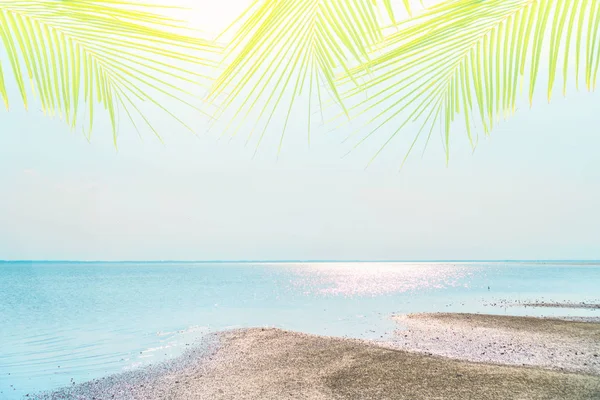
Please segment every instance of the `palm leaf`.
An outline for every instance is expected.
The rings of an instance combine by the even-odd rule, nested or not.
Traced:
[[[252,137],[255,130],[261,132],[257,147],[276,112],[282,108],[283,121],[279,150],[296,100],[302,95],[308,104],[307,122],[309,142],[313,98],[317,98],[321,106],[323,101],[321,90],[323,86],[333,101],[345,108],[335,82],[335,75],[338,70],[349,71],[351,63],[368,61],[372,46],[382,40],[382,18],[378,17],[379,5],[385,6],[390,18],[394,18],[392,3],[388,0],[379,1],[367,0],[255,0],[252,5],[240,18],[243,22],[235,34],[226,53],[227,66],[215,83],[209,98],[221,97],[221,111],[218,118],[222,118],[226,110],[233,109],[233,114],[226,119],[231,121],[224,132],[234,129],[233,136],[250,114],[257,124],[249,133],[248,140]],[[408,6],[408,0],[402,2]]]
[[[112,123],[113,135],[116,142],[118,114],[121,108],[137,129],[136,118],[156,132],[140,107],[144,103],[162,110],[179,120],[177,116],[165,108],[158,99],[167,98],[193,106],[184,97],[190,93],[182,88],[197,85],[204,77],[199,68],[213,64],[206,55],[210,52],[216,52],[217,48],[207,42],[182,33],[182,24],[144,9],[149,7],[133,1],[109,0],[71,0],[67,1],[45,0],[2,0],[0,4],[0,55],[4,55],[0,60],[0,94],[7,108],[10,104],[6,81],[6,64],[10,67],[23,104],[27,107],[30,102],[26,80],[30,81],[31,90],[38,98],[45,113],[62,116],[73,128],[81,114],[86,113],[90,131],[93,125],[95,104],[99,104],[107,111]]]
[[[420,16],[402,25],[399,31],[385,39],[385,53],[349,72],[342,82],[346,82],[350,79],[364,78],[367,83],[344,92],[345,96],[358,99],[351,111],[367,116],[370,129],[358,142],[357,146],[377,132],[391,130],[381,128],[390,127],[392,132],[375,156],[408,124],[418,123],[419,132],[408,152],[422,133],[427,132],[427,142],[435,126],[441,126],[448,160],[449,152],[449,136],[456,117],[462,113],[461,120],[471,144],[475,146],[472,131],[477,123],[487,135],[501,118],[511,115],[516,109],[520,83],[529,81],[527,91],[531,102],[540,77],[540,66],[545,62],[548,67],[547,92],[550,100],[559,70],[562,70],[564,92],[572,68],[577,82],[584,81],[588,90],[595,88],[600,56],[600,0],[447,0],[427,10]],[[362,99],[366,90],[370,93],[367,99]]]

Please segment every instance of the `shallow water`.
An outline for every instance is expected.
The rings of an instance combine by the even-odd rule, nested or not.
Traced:
[[[0,399],[17,399],[27,394],[80,382],[174,357],[207,332],[237,327],[271,326],[317,334],[379,339],[392,332],[395,326],[388,316],[395,313],[450,311],[524,315],[555,315],[600,316],[600,311],[585,309],[511,308],[491,307],[497,300],[598,301],[600,282],[600,263],[591,262],[397,263],[103,263],[12,263],[0,263]]]

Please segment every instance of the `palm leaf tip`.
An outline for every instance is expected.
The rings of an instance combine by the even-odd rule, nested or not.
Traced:
[[[211,55],[218,49],[207,41],[181,33],[184,27],[171,19],[163,17],[141,3],[131,1],[105,0],[98,1],[84,0],[59,1],[49,0],[16,1],[5,0],[0,3],[0,50],[4,50],[4,60],[10,67],[23,104],[28,105],[27,77],[31,82],[31,92],[38,98],[45,113],[62,116],[73,128],[83,113],[87,115],[89,130],[93,124],[96,105],[100,105],[109,114],[115,138],[120,109],[135,125],[135,119],[140,120],[152,129],[151,123],[141,111],[140,105],[145,103],[166,111],[157,98],[169,98],[178,103],[192,106],[190,93],[185,89],[199,85],[206,78],[203,69],[212,67]],[[0,63],[0,92],[8,107],[9,97],[5,84],[5,75]]]
[[[221,111],[219,117],[231,109],[230,124],[224,131],[232,130],[234,135],[241,129],[249,116],[257,115],[255,127],[250,132],[260,131],[259,144],[275,113],[280,109],[284,119],[281,138],[283,138],[296,101],[301,97],[308,102],[307,124],[311,123],[312,102],[316,100],[323,107],[321,95],[322,89],[345,112],[345,108],[335,80],[338,71],[349,71],[352,63],[368,61],[371,48],[383,38],[381,21],[378,15],[378,7],[383,4],[393,18],[393,11],[390,1],[338,0],[257,0],[245,13],[239,28],[233,36],[230,47],[226,50],[227,66],[215,83],[210,94],[211,99],[220,99]]]
[[[355,76],[367,81],[361,88],[345,91],[344,98],[357,98],[357,104],[351,111],[369,116],[369,136],[381,131],[381,127],[394,126],[390,139],[409,123],[416,122],[423,125],[417,132],[431,132],[436,125],[441,127],[447,152],[451,133],[459,115],[471,145],[475,145],[472,134],[478,125],[487,135],[499,121],[515,112],[519,96],[521,81],[528,80],[527,96],[531,103],[543,72],[542,65],[547,64],[547,95],[550,100],[560,69],[563,74],[563,92],[573,68],[576,82],[583,81],[589,90],[595,86],[600,58],[600,0],[447,0],[431,8],[385,40],[386,51],[382,54],[350,72]],[[371,94],[367,99],[359,99],[365,89]]]

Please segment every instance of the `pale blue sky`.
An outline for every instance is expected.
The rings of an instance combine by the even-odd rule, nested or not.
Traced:
[[[124,125],[116,152],[105,120],[98,124],[90,144],[80,132],[71,132],[61,120],[46,118],[34,108],[28,114],[20,108],[15,98],[11,112],[1,111],[0,148],[0,259],[77,259],[81,260],[242,259],[600,259],[600,134],[600,95],[571,91],[567,100],[557,96],[549,105],[541,97],[531,110],[524,106],[514,117],[500,125],[487,140],[481,136],[476,153],[471,154],[465,135],[459,132],[453,139],[450,165],[446,167],[440,140],[435,136],[423,158],[417,150],[400,173],[397,168],[406,148],[393,146],[365,172],[364,166],[377,147],[367,143],[348,158],[341,158],[347,148],[339,144],[353,126],[327,133],[328,129],[313,132],[312,148],[307,149],[305,127],[293,123],[278,161],[276,155],[277,132],[272,132],[254,160],[252,146],[244,148],[244,137],[218,141],[218,130],[202,134],[208,121],[200,115],[191,117],[201,133],[196,137],[167,120],[158,124],[165,142],[164,146],[148,133],[142,142],[133,130]],[[415,132],[405,131],[406,139]]]

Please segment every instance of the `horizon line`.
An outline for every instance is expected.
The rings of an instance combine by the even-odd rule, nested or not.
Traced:
[[[0,259],[0,263],[61,263],[84,264],[98,264],[102,263],[109,264],[129,264],[133,263],[156,264],[176,263],[179,264],[190,264],[229,263],[233,264],[256,263],[351,263],[404,263],[415,262],[419,263],[430,262],[532,262],[536,263],[547,262],[600,262],[598,259],[392,259],[394,260],[376,259],[268,259],[246,260],[242,259],[238,260],[62,260],[24,259],[6,260]]]

